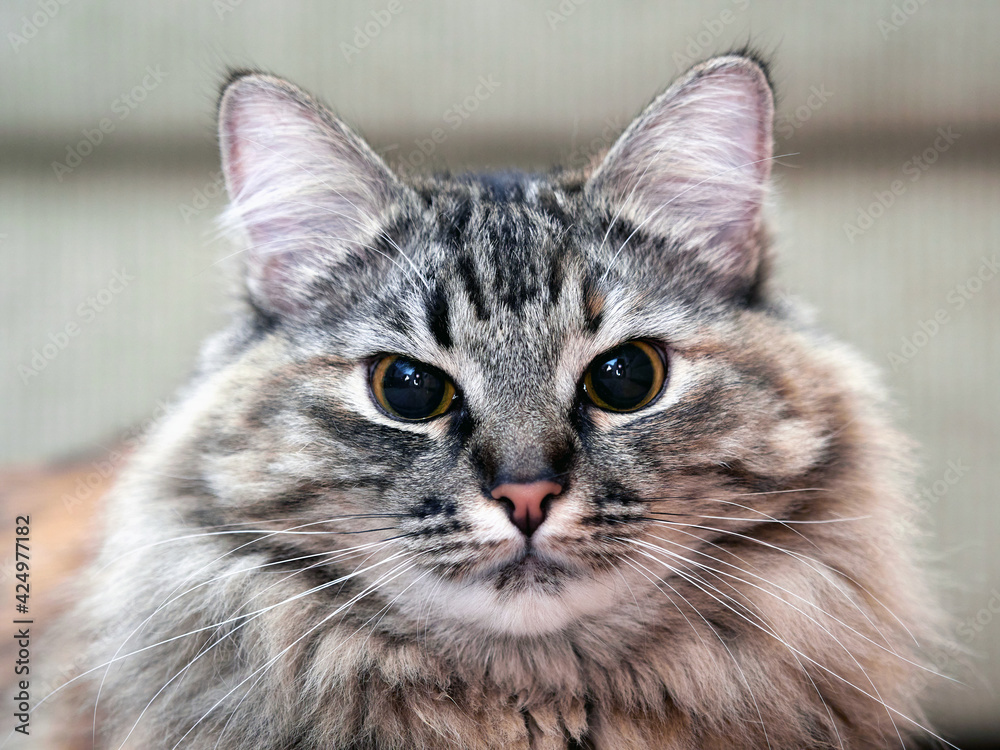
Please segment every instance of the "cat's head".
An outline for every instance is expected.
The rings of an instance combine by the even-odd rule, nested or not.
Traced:
[[[772,94],[764,69],[754,60],[734,54],[694,67],[644,110],[597,165],[582,173],[468,175],[405,181],[325,108],[291,84],[261,73],[236,75],[223,91],[219,134],[231,204],[225,220],[243,238],[250,320],[244,335],[214,348],[186,457],[198,467],[191,516],[206,525],[252,523],[283,532],[245,549],[339,573],[359,569],[365,585],[381,585],[396,609],[505,632],[535,634],[609,612],[702,552],[794,512],[805,502],[795,490],[826,485],[840,444],[831,438],[846,419],[836,368],[772,308],[766,294],[766,240],[762,216],[772,157]]]

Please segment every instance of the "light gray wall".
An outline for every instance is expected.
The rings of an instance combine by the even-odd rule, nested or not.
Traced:
[[[985,2],[642,2],[399,2],[400,11],[356,55],[342,50],[389,0],[360,3],[219,1],[158,3],[30,0],[0,5],[0,252],[0,315],[6,364],[0,371],[3,407],[0,455],[6,462],[39,460],[109,445],[116,434],[155,409],[185,377],[200,339],[223,320],[226,246],[215,239],[212,219],[222,203],[218,193],[212,119],[216,87],[228,65],[250,65],[275,71],[322,95],[397,164],[488,76],[501,85],[434,151],[433,166],[538,165],[589,155],[679,71],[680,55],[700,57],[752,40],[773,53],[780,92],[778,147],[785,156],[777,170],[780,270],[785,286],[814,304],[821,322],[879,364],[899,405],[900,419],[921,443],[932,550],[955,582],[948,596],[959,616],[957,639],[983,656],[979,671],[995,685],[1000,677],[1000,508],[999,275],[989,278],[959,306],[955,292],[1000,255],[1000,99],[998,92],[1000,4]],[[940,695],[939,711],[955,726],[996,721],[998,701],[981,681]],[[905,189],[867,230],[851,237],[845,228],[897,179]],[[913,182],[908,160],[934,145],[939,127],[960,136]],[[68,174],[52,168],[105,118],[108,133]],[[72,323],[74,332],[34,376],[23,369]],[[146,81],[133,110],[121,98]],[[947,319],[932,336],[921,331],[937,315]],[[116,293],[115,272],[132,279]],[[903,338],[921,345],[903,353]]]

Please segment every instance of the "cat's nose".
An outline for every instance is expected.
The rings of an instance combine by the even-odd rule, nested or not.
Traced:
[[[513,507],[510,513],[511,522],[521,530],[529,538],[545,519],[546,513],[545,500],[551,496],[559,495],[563,488],[558,482],[545,480],[528,483],[506,483],[499,485],[492,490],[492,497],[498,500],[508,500]]]

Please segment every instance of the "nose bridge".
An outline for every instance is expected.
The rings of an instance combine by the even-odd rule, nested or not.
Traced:
[[[566,473],[572,460],[573,444],[565,419],[552,404],[541,403],[539,399],[523,399],[520,403],[510,404],[482,422],[478,444],[479,468],[488,487],[506,483],[525,483],[558,480]]]
[[[522,425],[512,425],[508,434],[500,435],[496,449],[497,474],[492,478],[494,483],[507,482],[520,483],[554,479],[561,470],[554,465],[558,462],[560,449],[558,436],[535,430],[523,430]]]
[[[476,423],[473,441],[473,459],[482,476],[487,494],[498,484],[558,480],[567,470],[572,458],[574,442],[567,412],[570,405],[561,403],[554,381],[554,375],[558,335],[539,320],[539,325],[520,337],[511,337],[510,332],[515,326],[503,326],[495,332],[498,336],[480,354],[479,370],[481,376],[471,394],[470,406]]]

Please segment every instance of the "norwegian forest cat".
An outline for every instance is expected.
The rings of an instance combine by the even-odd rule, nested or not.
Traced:
[[[230,329],[207,343],[196,376],[132,461],[109,504],[106,547],[86,580],[90,594],[69,623],[91,666],[39,711],[66,718],[72,702],[87,724],[82,746],[203,749],[564,748],[910,748],[928,734],[916,697],[928,674],[919,645],[932,636],[920,574],[890,524],[907,515],[906,443],[887,423],[872,373],[850,350],[813,329],[768,290],[769,241],[762,217],[772,158],[773,96],[763,64],[743,53],[714,58],[691,69],[645,109],[599,162],[585,172],[503,173],[402,179],[328,110],[293,85],[269,75],[239,72],[224,87],[219,116],[222,157],[231,204],[224,219],[243,242],[246,300]]]

